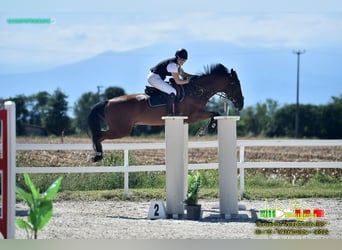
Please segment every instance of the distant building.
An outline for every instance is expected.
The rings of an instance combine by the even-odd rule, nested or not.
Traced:
[[[31,124],[23,124],[24,131],[24,135],[28,135],[41,136],[46,136],[48,135],[46,129],[40,126],[35,125]]]

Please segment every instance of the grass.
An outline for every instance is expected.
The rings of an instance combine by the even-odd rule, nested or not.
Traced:
[[[66,191],[60,192],[55,200],[57,201],[74,200],[85,200],[89,201],[93,200],[100,201],[104,201],[108,200],[115,201],[129,201],[140,202],[154,200],[166,200],[165,188],[159,188],[151,189],[145,188],[141,188],[139,189],[129,189],[129,197],[124,197],[124,189],[104,190],[80,191]],[[282,188],[275,188],[255,187],[253,188],[247,187],[243,197],[238,199],[258,200],[268,198],[288,199],[299,198],[342,198],[341,185],[338,187],[325,189],[327,188],[317,187],[313,189],[308,187],[300,188],[296,187]],[[199,200],[215,200],[219,198],[219,190],[212,188],[202,188],[200,191]]]
[[[252,200],[270,198],[286,199],[301,198],[342,198],[342,183],[340,178],[334,178],[318,174],[318,175],[312,178],[308,182],[304,183],[299,182],[295,184],[290,183],[285,180],[268,179],[259,175],[245,178],[245,191],[243,197],[239,197],[239,199],[248,199]],[[132,201],[136,201],[165,200],[166,198],[165,187],[164,184],[157,187],[145,188],[147,187],[133,188],[129,188],[129,197],[125,197],[122,186],[117,188],[101,190],[82,190],[84,191],[68,190],[65,189],[58,194],[56,200],[94,200],[99,201],[103,200],[121,201],[125,200]],[[200,191],[199,200],[211,200],[219,198],[219,191],[218,187],[213,187],[203,186]],[[145,179],[149,179],[145,176],[140,172],[141,177]]]
[[[259,187],[251,188],[246,188],[243,198],[248,199],[253,199],[276,198],[282,199],[301,198],[342,198],[341,185],[339,185],[338,189],[335,187],[331,187],[326,189],[319,186],[314,188],[304,187],[294,187],[282,188],[284,187],[270,188]]]
[[[245,186],[244,198],[249,199],[272,198],[280,198],[284,199],[291,198],[312,198],[316,197],[329,198],[342,198],[342,186],[341,177],[336,177],[319,173],[314,176],[308,180],[304,181],[299,181],[293,184],[287,180],[281,179],[272,179],[268,178],[258,175],[251,177],[251,176],[246,179]]]
[[[75,200],[79,199],[92,200],[119,200],[148,201],[158,199],[165,199],[165,172],[140,172],[129,174],[129,199],[124,196],[123,185],[123,173],[101,173],[67,174],[63,174],[63,181],[57,199],[66,200],[70,199]],[[319,173],[306,181],[299,181],[294,184],[285,179],[279,178],[276,179],[268,178],[260,174],[245,175],[245,189],[243,197],[239,198],[248,199],[281,198],[281,199],[294,198],[314,198],[318,197],[333,198],[342,198],[342,186],[341,177],[333,176]],[[203,180],[199,199],[218,199],[218,170],[201,170]],[[30,176],[37,187],[41,190],[45,190],[60,174],[31,174]],[[25,188],[22,175],[17,175],[17,185]]]

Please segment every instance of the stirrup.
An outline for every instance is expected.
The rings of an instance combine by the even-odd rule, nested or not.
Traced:
[[[177,109],[176,111],[175,105],[171,105],[174,106],[170,109],[172,110],[169,110],[167,116],[181,116],[181,114]]]

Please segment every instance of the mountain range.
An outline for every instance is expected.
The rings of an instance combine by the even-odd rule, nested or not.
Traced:
[[[122,87],[126,93],[142,93],[147,82],[146,77],[149,69],[161,60],[172,56],[177,48],[167,44],[120,52],[107,51],[81,61],[57,66],[52,68],[23,73],[12,73],[0,72],[0,83],[2,87],[0,97],[6,99],[20,94],[29,95],[44,91],[52,92],[58,88],[68,96],[69,105],[72,106],[82,94],[90,91],[95,93],[111,86]],[[184,44],[189,53],[189,59],[183,67],[186,72],[193,73],[203,72],[203,67],[213,63],[221,63],[229,68],[233,68],[238,72],[247,107],[260,102],[262,103],[271,98],[281,104],[295,103],[296,99],[297,65],[297,58],[291,49],[254,49],[237,47],[221,42],[213,42],[211,43],[200,43]],[[338,96],[342,94],[342,74],[340,70],[340,57],[329,50],[310,50],[300,56],[300,103],[323,104],[329,102],[332,96]]]

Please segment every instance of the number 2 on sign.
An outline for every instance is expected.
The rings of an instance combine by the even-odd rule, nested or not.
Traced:
[[[159,204],[155,204],[154,207],[154,216],[159,216]]]

